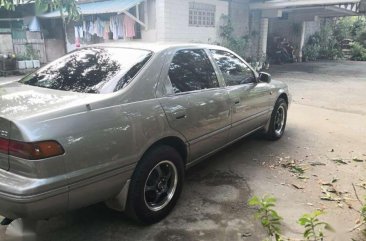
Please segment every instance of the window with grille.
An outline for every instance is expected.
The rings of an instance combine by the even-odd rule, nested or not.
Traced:
[[[207,4],[194,2],[190,2],[189,5],[189,26],[200,27],[215,27],[215,18],[216,6],[211,4]]]

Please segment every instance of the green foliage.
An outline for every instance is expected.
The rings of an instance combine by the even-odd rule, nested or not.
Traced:
[[[257,219],[259,219],[262,225],[266,230],[268,234],[270,237],[274,237],[276,241],[278,241],[282,240],[281,238],[280,229],[282,217],[279,216],[277,212],[272,208],[275,207],[276,201],[275,197],[270,196],[266,196],[262,198],[260,198],[256,196],[254,196],[248,201],[248,205],[257,207],[258,209],[255,215]]]
[[[48,10],[59,10],[61,14],[63,21],[65,21],[66,17],[66,13],[68,21],[76,21],[80,19],[80,13],[76,3],[76,0],[35,0],[36,11],[39,13],[44,12]],[[7,10],[15,10],[15,7],[20,4],[25,4],[29,2],[28,0],[0,0],[0,8],[4,8]]]
[[[354,43],[351,49],[351,53],[352,57],[351,58],[352,60],[361,61],[366,61],[366,48],[362,45],[359,43]]]
[[[338,19],[335,23],[334,31],[334,35],[337,40],[339,42],[345,39],[357,39],[360,33],[365,30],[366,26],[366,18],[361,16],[357,16],[359,17],[343,17]]]
[[[366,199],[365,197],[365,202],[362,207],[361,210],[361,217],[362,217],[364,222],[366,222]]]
[[[226,23],[224,25],[220,26],[220,35],[222,38],[222,44],[223,46],[228,48],[240,55],[241,57],[245,58],[249,57],[247,55],[251,44],[249,35],[238,37],[234,36],[234,28],[233,28],[231,20],[227,15],[224,15],[220,18]]]
[[[308,44],[303,47],[303,56],[305,60],[314,61],[318,59],[319,58],[320,46],[318,45],[314,45]]]
[[[323,211],[315,211],[312,213],[308,214],[304,214],[298,221],[299,224],[305,228],[305,230],[303,234],[306,239],[306,240],[321,241],[322,241],[324,237],[324,233],[322,232],[326,229],[327,230],[333,231],[333,230],[329,224],[325,222],[320,221],[318,217],[325,213],[321,212]]]
[[[356,39],[359,37],[360,33],[361,33],[366,30],[366,18],[359,16],[361,17],[356,17],[357,19],[355,20],[351,29],[351,36]]]
[[[360,33],[358,38],[357,41],[365,47],[366,47],[366,29],[365,31]]]
[[[328,21],[323,24],[320,31],[309,37],[308,41],[303,49],[303,55],[305,59],[313,61],[319,59],[331,59],[331,60],[343,57],[342,51],[339,43],[335,37],[334,27],[333,23]]]

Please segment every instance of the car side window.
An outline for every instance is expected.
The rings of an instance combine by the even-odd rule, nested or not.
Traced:
[[[256,80],[255,76],[252,70],[242,61],[237,57],[229,52],[221,50],[210,50],[212,54],[215,61],[220,69],[222,73],[227,86],[232,86],[251,83],[254,83]]]
[[[169,77],[175,93],[178,93],[192,91],[219,87],[219,83],[214,69],[206,53],[203,49],[188,49],[184,50],[181,50],[176,53],[175,54],[169,68]]]

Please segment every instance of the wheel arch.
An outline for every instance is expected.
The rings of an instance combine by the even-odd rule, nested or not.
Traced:
[[[139,163],[142,158],[151,150],[156,147],[160,145],[166,145],[171,147],[175,149],[181,156],[184,162],[183,165],[186,166],[188,155],[188,148],[184,141],[180,138],[175,136],[168,136],[160,139],[155,142],[148,147],[143,153],[141,157],[137,163]],[[129,190],[131,179],[131,178],[126,181],[126,182],[120,192],[116,197],[109,200],[105,202],[108,207],[115,210],[120,211],[126,211],[128,198],[129,194]]]
[[[175,149],[181,156],[184,162],[184,165],[186,165],[188,158],[188,148],[186,144],[181,138],[174,136],[169,136],[162,138],[159,140],[150,145],[150,147],[144,152],[143,156],[147,153],[152,149],[160,145],[166,145],[171,147]]]
[[[289,100],[287,94],[285,93],[281,93],[278,97],[276,101],[281,98],[285,100],[288,106],[289,103]]]

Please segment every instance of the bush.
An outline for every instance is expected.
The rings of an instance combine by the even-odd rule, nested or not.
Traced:
[[[314,61],[318,59],[319,57],[320,50],[320,46],[319,45],[315,45],[307,44],[303,49],[303,57],[305,60],[305,61],[309,60],[310,61]]]
[[[365,48],[366,46],[366,31],[365,31],[361,33],[360,33],[358,38],[357,41],[363,45]]]
[[[364,47],[359,43],[354,43],[353,47],[352,45],[351,53],[352,57],[351,58],[352,60],[361,61],[366,61],[366,48]]]

